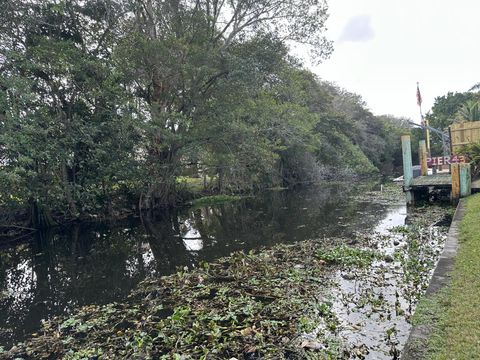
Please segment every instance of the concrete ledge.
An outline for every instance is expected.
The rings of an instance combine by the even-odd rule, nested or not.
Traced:
[[[455,257],[457,253],[458,245],[459,229],[460,223],[463,218],[465,211],[465,199],[460,199],[451,223],[444,248],[430,281],[424,297],[428,297],[432,296],[440,289],[444,287],[450,282],[451,278],[449,274],[453,269]],[[419,325],[412,328],[408,339],[402,352],[401,360],[419,360],[426,346],[431,328],[427,325]]]

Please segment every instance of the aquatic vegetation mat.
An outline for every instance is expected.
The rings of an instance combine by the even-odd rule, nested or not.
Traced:
[[[344,347],[349,353],[346,359],[399,359],[411,327],[411,318],[415,310],[419,297],[423,294],[427,287],[437,261],[442,250],[448,228],[446,226],[451,215],[450,209],[433,206],[417,210],[409,214],[409,225],[390,228],[386,234],[366,235],[364,240],[373,249],[381,253],[369,266],[358,267],[354,270],[347,267],[336,274],[337,283],[332,289],[333,309],[340,322],[338,335],[342,340]]]
[[[359,233],[350,239],[338,238],[311,240],[248,253],[238,252],[212,263],[201,263],[195,269],[181,269],[175,274],[145,281],[122,303],[84,307],[69,318],[59,317],[45,322],[43,328],[28,340],[7,351],[0,349],[0,359],[20,358],[25,359],[319,359],[398,358],[409,329],[409,320],[419,295],[425,289],[443,243],[447,227],[440,225],[448,210],[437,207],[427,207],[410,214],[410,225],[394,228],[387,233]]]
[[[173,275],[146,281],[132,294],[127,303],[85,307],[69,319],[57,318],[45,323],[42,334],[38,334],[25,344],[13,349],[10,353],[28,359],[64,358],[68,359],[100,356],[104,358],[223,358],[241,355],[253,358],[260,356],[276,358],[285,356],[303,358],[310,345],[297,337],[316,328],[320,321],[325,321],[334,334],[336,320],[328,304],[322,303],[318,295],[327,285],[324,268],[327,264],[316,256],[316,250],[320,243],[312,241],[289,246],[281,245],[269,250],[246,254],[239,252],[214,264],[203,263],[192,271],[182,270]]]

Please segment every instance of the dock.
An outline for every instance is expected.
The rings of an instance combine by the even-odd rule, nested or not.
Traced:
[[[439,174],[424,176],[420,176],[413,178],[412,182],[410,186],[412,189],[428,187],[450,189],[452,185],[452,177],[450,173],[446,174]],[[471,181],[471,187],[472,193],[480,192],[480,178]]]
[[[424,140],[419,141],[420,176],[414,176],[411,152],[410,136],[405,134],[402,138],[402,145],[403,167],[404,171],[403,180],[403,188],[406,195],[407,203],[411,205],[414,204],[416,198],[427,198],[430,191],[438,189],[450,191],[450,197],[453,203],[457,203],[460,198],[468,196],[473,192],[480,192],[480,179],[472,179],[471,172],[471,165],[465,162],[464,156],[447,156],[436,158],[438,161],[432,162],[432,158],[428,158]],[[435,170],[438,165],[448,165],[449,171],[435,172],[429,176],[429,165],[434,165]]]
[[[419,176],[415,178],[413,178],[411,183],[410,188],[414,189],[419,188],[426,187],[447,188],[451,188],[452,184],[452,177],[449,173],[447,174],[439,174],[423,176]]]

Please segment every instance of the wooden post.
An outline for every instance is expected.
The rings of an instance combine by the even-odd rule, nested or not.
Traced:
[[[459,199],[460,195],[460,168],[458,163],[454,163],[456,164],[451,164],[451,175],[452,181],[451,196],[451,200],[453,203],[457,203]]]
[[[413,180],[413,167],[412,163],[411,150],[410,135],[401,135],[402,149],[403,163],[404,183],[404,187],[409,188]]]
[[[420,140],[419,143],[419,160],[421,168],[421,174],[422,176],[426,176],[428,175],[427,156],[427,149],[425,140]]]
[[[407,204],[413,204],[414,200],[413,193],[410,188],[413,180],[413,169],[411,152],[411,148],[410,135],[401,135],[402,151],[403,162],[404,184],[404,191],[406,195]]]
[[[471,189],[472,181],[471,169],[471,165],[472,164],[468,163],[467,170],[467,189],[467,194],[470,195],[471,195],[472,191]]]
[[[426,131],[426,147],[429,155],[431,155],[430,138],[429,123],[428,119],[425,119]]]
[[[452,143],[453,145],[452,137],[451,124],[448,128],[449,133],[450,145],[450,153],[451,155],[455,155],[453,151],[453,147]]]
[[[459,164],[459,171],[460,193],[460,197],[465,197],[471,194],[471,174],[470,165],[469,163],[465,163],[463,164]]]

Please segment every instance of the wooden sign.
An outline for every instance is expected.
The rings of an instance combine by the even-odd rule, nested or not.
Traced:
[[[445,165],[448,165],[460,163],[465,163],[465,156],[461,155],[453,155],[451,156],[431,157],[427,157],[427,164],[429,167]]]

